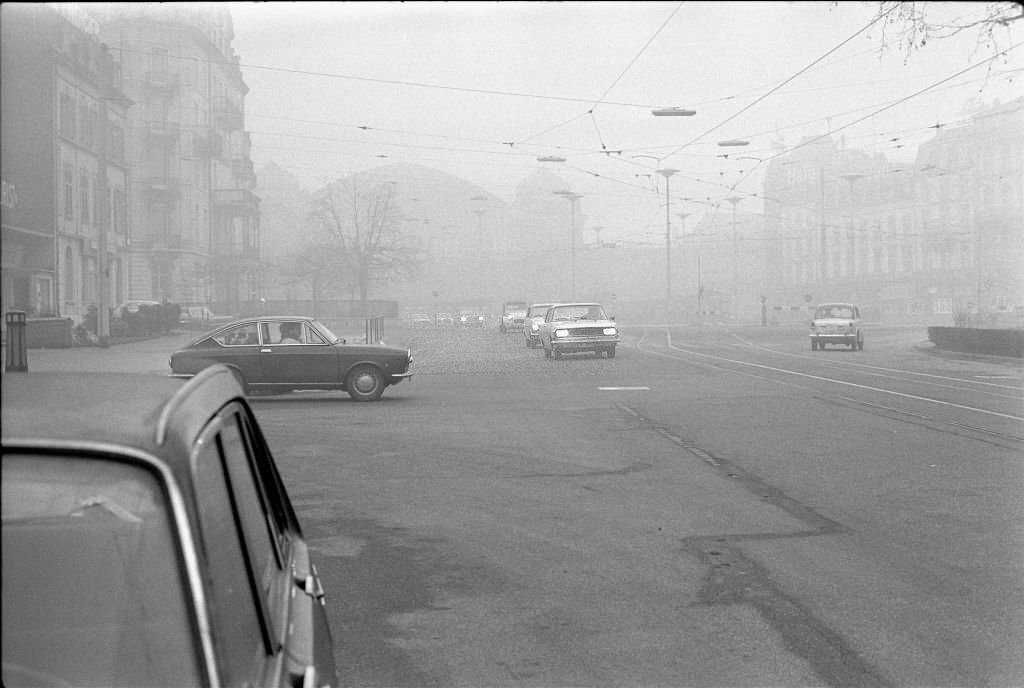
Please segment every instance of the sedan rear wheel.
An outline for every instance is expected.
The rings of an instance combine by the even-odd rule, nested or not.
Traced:
[[[369,364],[361,364],[351,370],[346,379],[346,390],[351,398],[356,401],[374,401],[380,397],[386,386],[383,375],[379,369]]]

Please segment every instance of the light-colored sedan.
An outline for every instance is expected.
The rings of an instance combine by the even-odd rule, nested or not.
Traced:
[[[850,303],[823,303],[817,307],[810,325],[810,339],[812,351],[823,350],[827,344],[835,344],[848,345],[853,350],[862,350],[864,343],[861,314],[858,307]]]
[[[553,305],[553,302],[531,304],[528,308],[524,321],[523,329],[526,346],[528,348],[537,348],[541,346],[540,333],[540,327],[543,322],[548,309]]]
[[[614,358],[616,346],[620,339],[615,322],[609,318],[600,303],[564,303],[553,305],[548,309],[543,323],[540,327],[540,338],[546,357],[558,358],[564,353],[594,352],[598,357],[603,353],[609,358]]]

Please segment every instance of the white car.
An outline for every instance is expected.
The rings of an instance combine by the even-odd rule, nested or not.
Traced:
[[[602,306],[598,303],[564,303],[553,305],[548,309],[540,329],[540,337],[546,358],[558,358],[564,353],[592,352],[599,356],[603,353],[609,358],[614,358],[616,346],[620,339],[615,322],[607,316]]]
[[[528,308],[524,320],[523,329],[526,346],[528,348],[537,348],[541,346],[540,333],[540,327],[543,322],[548,309],[553,305],[553,302],[531,304]]]
[[[522,330],[524,326],[524,321],[527,309],[527,303],[518,301],[511,301],[503,304],[502,312],[499,323],[499,330],[503,335],[511,331]]]
[[[848,303],[823,303],[817,307],[810,325],[810,339],[812,351],[824,350],[827,344],[835,344],[848,345],[853,350],[863,350],[864,338],[859,308],[855,305]]]

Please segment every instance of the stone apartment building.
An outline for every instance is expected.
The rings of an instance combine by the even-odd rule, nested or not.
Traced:
[[[872,316],[891,321],[926,321],[939,323],[974,314],[990,324],[1019,324],[1024,300],[1024,98],[1007,103],[995,105],[938,128],[934,137],[920,146],[913,163],[901,164],[837,145],[831,138],[820,139],[773,160],[765,181],[765,229],[771,298],[777,302],[795,302],[804,294],[816,299],[857,300]]]
[[[128,298],[166,299],[185,304],[218,304],[226,312],[237,312],[238,302],[256,297],[261,279],[259,207],[249,134],[245,131],[244,103],[247,90],[232,46],[233,26],[228,7],[185,3],[109,4],[100,16],[100,36],[120,64],[125,91],[136,104],[131,108],[128,147],[133,166],[131,205],[133,230],[126,257],[126,289]]]
[[[128,200],[130,185],[125,136],[131,103],[120,89],[119,66],[98,40],[99,26],[92,16],[72,5],[17,4],[4,6],[0,47],[2,51],[2,163],[2,284],[3,310],[23,310],[33,317],[65,316],[79,319],[91,304],[98,303],[101,289],[107,305],[125,298],[125,249],[129,241]]]
[[[3,152],[2,162],[3,310],[24,310],[33,317],[60,316],[80,321],[92,304],[114,305],[128,299],[169,300],[186,304],[223,304],[225,308],[256,296],[261,278],[259,204],[244,117],[245,84],[231,45],[233,33],[229,9],[188,3],[92,4],[16,4],[4,5],[2,26]]]

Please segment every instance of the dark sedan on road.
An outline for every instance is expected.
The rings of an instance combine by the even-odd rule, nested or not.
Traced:
[[[5,375],[2,388],[2,678],[4,686],[104,686],[114,688],[149,686],[215,686],[316,687],[337,685],[333,646],[319,574],[268,445],[233,373],[216,365],[185,382],[162,376],[110,373],[21,373]]]
[[[356,401],[372,401],[378,399],[386,388],[410,378],[411,352],[407,349],[374,344],[349,344],[335,335],[321,322],[311,317],[282,316],[241,319],[220,327],[192,341],[188,346],[173,353],[168,363],[174,376],[191,376],[211,365],[219,363],[229,366],[239,378],[248,393],[268,392],[279,393],[301,390],[344,390]]]

